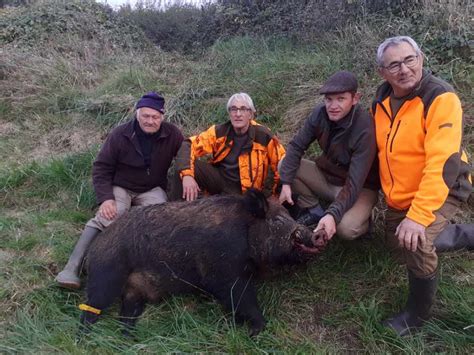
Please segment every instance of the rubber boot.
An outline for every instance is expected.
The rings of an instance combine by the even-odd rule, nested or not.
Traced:
[[[88,247],[91,242],[101,231],[92,227],[86,226],[83,231],[79,239],[72,252],[66,265],[63,270],[57,275],[55,279],[61,287],[73,289],[80,289],[80,280],[79,273],[82,263],[84,257]]]
[[[428,278],[418,278],[410,271],[408,271],[409,287],[409,295],[405,309],[393,317],[388,319],[383,322],[384,325],[390,327],[400,336],[404,336],[421,327],[431,316],[431,310],[435,297],[438,281],[438,270]]]
[[[325,215],[325,210],[318,204],[314,206],[307,209],[296,221],[297,223],[302,224],[308,227],[316,226],[321,218]]]
[[[459,250],[465,248],[469,250],[474,250],[474,224],[449,224],[438,236],[434,241],[434,245],[437,252],[452,251]]]

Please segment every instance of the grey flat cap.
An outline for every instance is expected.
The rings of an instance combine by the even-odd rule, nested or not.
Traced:
[[[329,77],[319,91],[320,94],[330,94],[346,92],[356,92],[358,87],[358,83],[356,77],[352,72],[346,71],[338,71]]]

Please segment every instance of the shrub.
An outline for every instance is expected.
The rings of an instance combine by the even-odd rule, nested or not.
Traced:
[[[202,33],[203,17],[205,17],[203,11],[191,5],[183,4],[172,5],[165,10],[151,6],[139,5],[136,10],[132,11],[128,8],[124,8],[118,13],[142,29],[148,38],[157,46],[168,51],[176,51],[189,54],[198,49],[207,41],[202,41],[205,37]]]
[[[111,8],[91,0],[75,0],[69,1],[51,0],[35,3],[26,7],[20,7],[0,17],[0,43],[5,44],[11,43],[17,46],[38,47],[38,45],[44,45],[46,51],[54,48],[66,54],[75,49],[75,43],[82,42],[94,43],[101,47],[113,48],[118,46],[124,48],[141,48],[148,43],[142,32],[122,19],[113,12]]]

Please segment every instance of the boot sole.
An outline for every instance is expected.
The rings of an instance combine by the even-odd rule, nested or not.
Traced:
[[[72,283],[62,282],[58,282],[58,285],[63,288],[69,289],[76,290],[80,288],[80,284]]]

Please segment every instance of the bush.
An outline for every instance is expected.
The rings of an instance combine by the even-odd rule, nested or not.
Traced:
[[[112,48],[119,47],[131,49],[145,47],[148,43],[142,32],[125,21],[108,7],[91,0],[75,0],[69,1],[52,0],[44,2],[39,2],[26,7],[20,7],[0,17],[0,43],[4,45],[10,43],[16,46],[29,47],[40,47],[42,44],[47,52],[53,48],[66,54],[76,48],[75,43],[80,42],[87,42],[101,47]]]
[[[175,50],[185,53],[202,53],[202,48],[212,45],[216,40],[236,36],[255,36],[286,37],[301,43],[314,44],[325,40],[328,35],[333,36],[351,29],[366,25],[379,37],[397,34],[407,34],[419,39],[421,44],[426,45],[427,53],[432,55],[432,60],[443,64],[461,57],[463,61],[472,61],[472,56],[469,41],[473,34],[472,26],[469,26],[473,13],[468,0],[449,2],[430,0],[310,0],[306,1],[294,0],[218,0],[212,3],[205,3],[200,9],[178,2],[167,8],[159,8],[153,2],[150,6],[143,5],[135,10],[124,8],[120,13],[140,27],[155,44],[166,50]],[[366,37],[357,43],[362,44],[367,41],[372,42],[370,37]]]
[[[122,16],[142,29],[148,38],[157,46],[167,51],[178,51],[182,53],[190,54],[198,50],[203,46],[208,46],[213,43],[216,37],[212,36],[210,32],[204,33],[204,25],[211,16],[205,10],[201,10],[191,5],[185,4],[181,4],[173,5],[165,10],[151,6],[148,7],[140,4],[134,11],[128,8],[122,8],[119,12]]]

